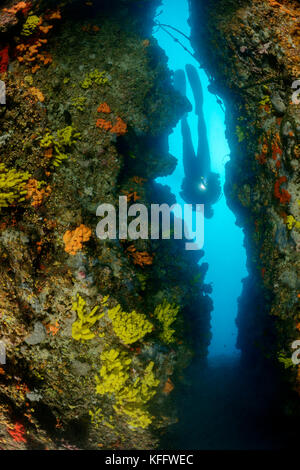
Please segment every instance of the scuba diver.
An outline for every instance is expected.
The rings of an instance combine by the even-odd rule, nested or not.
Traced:
[[[182,183],[180,195],[185,202],[189,204],[205,204],[204,213],[206,218],[211,218],[213,215],[212,205],[218,201],[221,195],[221,187],[220,178],[218,174],[211,171],[211,163],[205,122],[203,112],[203,94],[200,79],[196,68],[189,64],[186,67],[186,72],[193,92],[195,104],[195,113],[198,118],[198,143],[197,156],[195,153],[192,141],[191,133],[187,118],[187,112],[183,117],[181,121],[181,128],[183,143],[183,163],[185,175]],[[174,86],[182,95],[186,97],[186,79],[184,70],[177,70],[174,74]]]

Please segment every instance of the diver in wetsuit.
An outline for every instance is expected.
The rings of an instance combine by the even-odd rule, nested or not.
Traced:
[[[183,161],[185,176],[182,183],[180,195],[185,202],[189,204],[205,204],[205,217],[209,218],[213,216],[213,212],[212,205],[218,201],[221,195],[221,187],[219,175],[211,171],[211,166],[209,148],[207,138],[206,127],[203,112],[203,94],[201,84],[197,70],[193,66],[188,64],[186,67],[186,72],[193,92],[195,103],[195,113],[198,117],[198,148],[196,156],[193,146],[191,134],[187,119],[187,114],[185,114],[181,121],[181,128],[183,143]],[[185,72],[182,70],[177,70],[174,75],[174,87],[184,96],[186,96],[186,83]]]

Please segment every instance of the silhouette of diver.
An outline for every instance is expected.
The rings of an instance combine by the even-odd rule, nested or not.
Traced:
[[[195,153],[193,146],[190,128],[187,119],[187,112],[183,117],[181,121],[181,128],[183,143],[183,161],[185,176],[182,183],[180,195],[185,202],[189,204],[205,204],[204,213],[206,218],[211,218],[213,215],[212,205],[218,201],[221,195],[221,189],[220,178],[218,174],[211,171],[211,163],[205,122],[203,112],[203,95],[202,88],[198,73],[194,66],[187,64],[186,71],[193,92],[195,103],[195,113],[198,117],[198,143],[197,156]],[[182,70],[177,70],[174,74],[174,86],[182,95],[186,97],[186,83],[185,72]]]

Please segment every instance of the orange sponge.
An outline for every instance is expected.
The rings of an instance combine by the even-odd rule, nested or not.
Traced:
[[[65,251],[71,255],[75,255],[77,252],[83,248],[83,242],[86,242],[90,239],[91,235],[91,229],[82,224],[74,230],[73,231],[67,230],[63,236],[63,240],[65,244]]]

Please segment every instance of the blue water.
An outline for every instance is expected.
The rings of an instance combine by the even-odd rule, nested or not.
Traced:
[[[241,280],[247,275],[245,250],[243,246],[243,234],[240,228],[235,225],[235,217],[227,205],[224,194],[214,206],[214,215],[212,219],[205,219],[204,236],[204,247],[205,255],[199,263],[206,262],[210,265],[206,278],[206,283],[211,283],[213,288],[212,298],[214,303],[211,325],[212,331],[212,339],[209,350],[209,358],[213,359],[220,355],[231,356],[236,356],[240,353],[236,348],[237,328],[235,322],[237,314],[237,299],[241,292]],[[165,32],[159,28],[154,28],[154,36],[168,57],[168,65],[171,70],[181,69],[185,70],[186,63],[194,65],[199,72],[204,94],[204,114],[206,122],[208,139],[211,157],[211,170],[220,174],[221,181],[223,186],[225,179],[225,165],[228,160],[229,150],[225,135],[224,113],[213,95],[207,89],[209,82],[205,72],[199,68],[199,63]],[[188,0],[163,0],[163,5],[157,10],[162,12],[156,19],[161,23],[170,25],[183,32],[186,36],[190,36]],[[182,158],[182,140],[180,122],[169,137],[169,152],[179,160],[173,175],[157,179],[159,183],[169,185],[179,204],[185,204],[179,195],[184,173]],[[193,138],[194,148],[197,149],[197,117],[193,111],[188,114],[188,120]],[[193,52],[189,41],[174,31],[168,30],[174,35],[191,51]],[[190,102],[194,106],[192,91],[187,80],[187,96]]]

